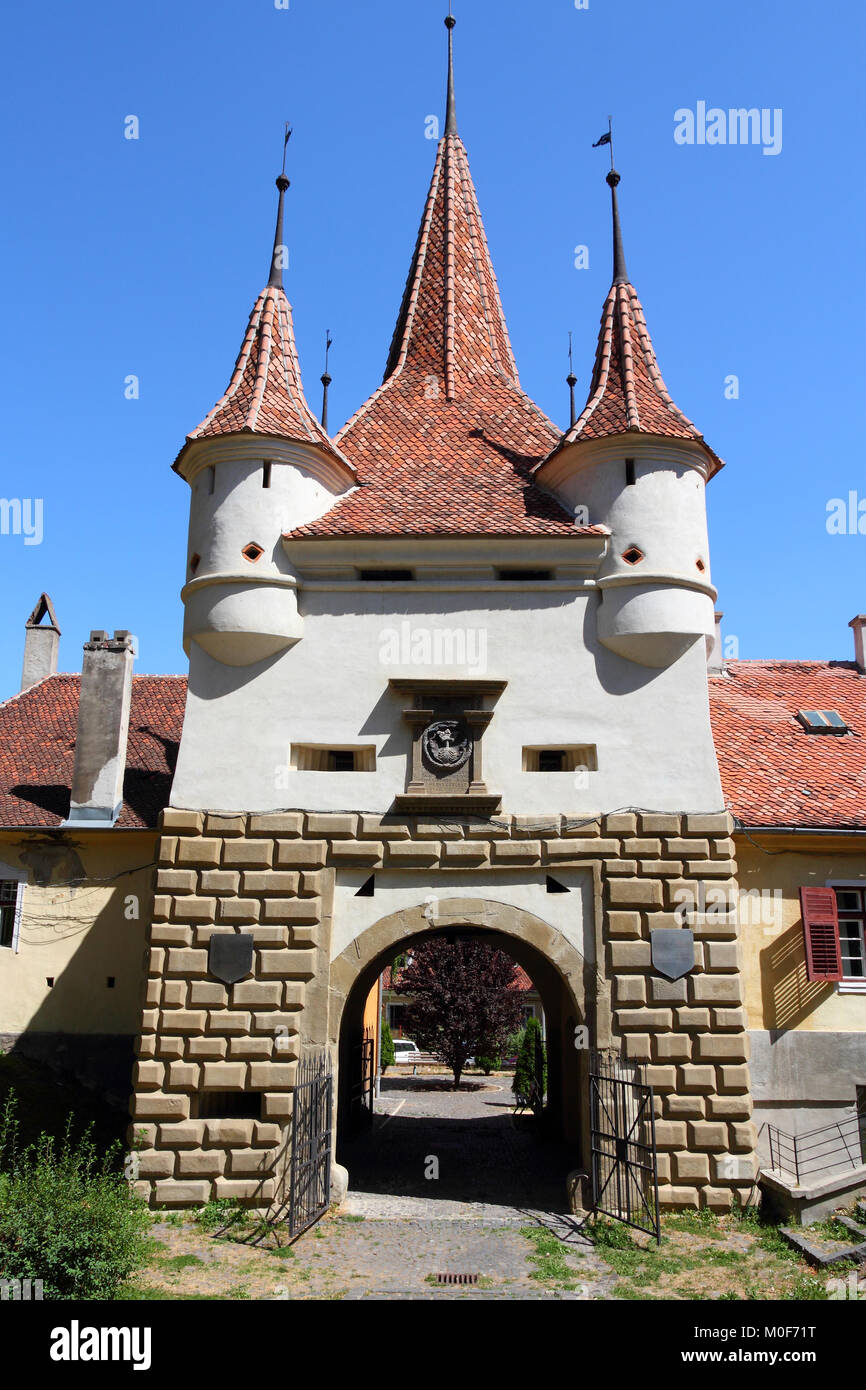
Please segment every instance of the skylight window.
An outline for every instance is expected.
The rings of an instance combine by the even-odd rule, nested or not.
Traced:
[[[849,727],[837,712],[822,710],[802,710],[797,712],[796,718],[808,733],[819,734],[843,735],[849,732]]]

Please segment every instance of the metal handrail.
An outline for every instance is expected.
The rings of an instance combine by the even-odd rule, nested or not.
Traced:
[[[856,1108],[850,1116],[796,1135],[790,1135],[775,1126],[768,1125],[771,1170],[792,1173],[799,1183],[804,1176],[814,1177],[816,1173],[834,1168],[856,1168],[866,1163],[866,1106]]]

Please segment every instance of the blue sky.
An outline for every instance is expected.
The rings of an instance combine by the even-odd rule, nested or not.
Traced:
[[[52,595],[63,631],[60,668],[76,670],[90,628],[129,628],[140,637],[139,671],[184,671],[179,597],[186,557],[187,486],[170,471],[177,448],[225,388],[254,298],[267,278],[283,120],[291,121],[287,234],[291,260],[287,281],[308,397],[317,409],[325,327],[333,332],[331,429],[341,424],[379,383],[436,152],[424,122],[444,110],[445,48],[443,0],[291,0],[287,10],[268,0],[151,0],[145,5],[43,3],[12,8],[4,22],[2,295],[3,497],[43,498],[43,543],[0,534],[2,697],[18,689],[24,621],[42,588]],[[610,265],[606,150],[590,148],[612,113],[627,259],[671,394],[728,464],[708,490],[713,578],[741,657],[849,658],[849,618],[866,608],[866,535],[828,535],[827,502],[866,490],[857,405],[864,380],[862,6],[741,0],[712,4],[593,0],[581,11],[569,0],[457,0],[456,61],[458,109],[524,388],[563,427],[567,422],[567,332],[573,329],[581,404],[586,392]],[[677,145],[674,112],[706,106],[782,109],[782,152],[766,156],[759,145]],[[140,139],[124,139],[126,116],[139,117]],[[575,246],[589,247],[589,269],[574,269]],[[125,378],[139,377],[139,400],[124,399]],[[725,399],[727,376],[739,377],[739,400]]]

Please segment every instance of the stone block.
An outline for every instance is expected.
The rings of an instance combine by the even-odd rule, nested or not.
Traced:
[[[158,1128],[160,1145],[173,1148],[190,1147],[201,1147],[205,1130],[205,1122],[197,1120],[184,1120],[178,1123],[161,1123]]]
[[[710,1167],[708,1154],[703,1153],[697,1154],[686,1151],[673,1153],[672,1160],[672,1165],[674,1177],[677,1182],[709,1183]]]
[[[261,905],[257,899],[249,898],[232,898],[222,899],[219,904],[219,921],[240,924],[250,924],[258,922],[260,913]]]
[[[646,1000],[646,978],[641,975],[621,975],[615,977],[615,995],[618,1002],[623,1002],[644,1004]]]
[[[623,842],[623,854],[629,857],[660,859],[662,852],[662,843],[660,839],[656,838],[637,837],[628,839]]]
[[[165,1008],[184,1008],[187,1002],[187,997],[190,987],[188,982],[184,979],[177,980],[166,980],[163,987],[162,1002]]]
[[[688,834],[707,835],[731,835],[732,821],[730,814],[726,811],[710,814],[688,813],[685,817],[685,828]]]
[[[162,1035],[154,1038],[154,1054],[165,1060],[179,1060],[183,1058],[185,1050],[185,1039],[180,1036]]]
[[[718,1067],[719,1089],[726,1092],[749,1091],[749,1070],[747,1065],[730,1065],[724,1064]]]
[[[715,1182],[751,1183],[755,1176],[755,1160],[753,1156],[724,1154],[719,1154],[712,1157],[713,1177]]]
[[[190,977],[206,975],[208,966],[208,954],[205,950],[177,948],[167,950],[167,973]]]
[[[327,854],[327,846],[324,840],[304,840],[281,840],[276,843],[276,865],[280,868],[320,868],[325,865]]]
[[[263,1176],[269,1174],[273,1168],[273,1161],[268,1150],[252,1148],[241,1149],[235,1148],[229,1153],[229,1172],[233,1175],[239,1175],[258,1174]]]
[[[289,1091],[278,1093],[265,1093],[263,1097],[263,1113],[267,1120],[279,1122],[286,1122],[292,1115],[294,1099],[293,1093]]]
[[[300,880],[299,870],[287,870],[272,869],[264,871],[254,870],[244,870],[242,876],[243,892],[248,895],[265,896],[297,896]]]
[[[729,1137],[730,1141],[729,1146],[733,1152],[746,1152],[751,1153],[757,1148],[757,1132],[753,1121],[733,1122],[728,1125]]]
[[[638,872],[638,861],[631,859],[606,859],[604,865],[604,871],[607,876],[613,876],[617,875],[628,876],[635,876]]]
[[[216,1179],[214,1186],[216,1196],[218,1200],[229,1199],[252,1202],[262,1205],[272,1202],[275,1190],[275,1182],[271,1179],[250,1178],[246,1179],[221,1177]]]
[[[545,862],[553,863],[564,860],[574,860],[586,855],[594,858],[620,856],[620,843],[618,839],[587,836],[576,837],[560,838],[545,841],[543,846]]]
[[[707,970],[714,971],[735,971],[739,969],[738,948],[736,940],[723,941],[707,940],[705,944],[705,965]]]
[[[728,859],[732,860],[736,860],[736,845],[734,839],[729,836],[709,840],[710,842],[710,854],[712,858]]]
[[[383,842],[364,840],[333,840],[330,846],[330,861],[337,865],[352,864],[374,866],[382,861],[384,850]]]
[[[669,1094],[663,1098],[663,1114],[665,1118],[674,1119],[704,1119],[706,1110],[706,1101],[704,1096],[696,1094],[685,1095]]]
[[[382,840],[404,840],[410,838],[410,829],[406,822],[388,817],[364,813],[359,816],[358,838],[368,838]]]
[[[739,974],[717,975],[703,973],[690,976],[690,994],[692,1004],[715,1003],[723,1003],[742,1004],[742,982]]]
[[[716,1152],[727,1149],[728,1143],[727,1124],[705,1120],[703,1121],[692,1121],[688,1123],[689,1139],[689,1147],[693,1150],[706,1150]]]
[[[655,1031],[670,1029],[672,1025],[672,1015],[670,1010],[661,1009],[657,1010],[644,1007],[628,1009],[617,1009],[618,1026],[621,1030],[632,1029]]]
[[[261,1008],[271,1007],[278,1008],[282,1001],[282,988],[279,982],[268,982],[252,980],[246,980],[234,985],[232,989],[232,1005],[235,1007],[248,1005]]]
[[[256,1121],[254,1127],[253,1143],[260,1147],[268,1147],[272,1148],[280,1144],[283,1138],[283,1130],[279,1124]]]
[[[204,1062],[202,1068],[202,1083],[205,1090],[243,1091],[246,1087],[246,1080],[247,1064],[243,1062]]]
[[[177,854],[178,836],[167,836],[163,835],[160,839],[157,855],[157,861],[159,865],[170,865],[174,863]]]
[[[751,1114],[751,1099],[747,1092],[739,1095],[709,1096],[707,1104],[708,1117],[715,1119],[747,1120]]]
[[[159,1092],[137,1092],[133,1098],[133,1117],[136,1121],[140,1119],[152,1119],[157,1120],[174,1116],[179,1120],[188,1118],[189,1110],[189,1097],[184,1093],[166,1094]]]
[[[250,929],[256,947],[287,947],[290,943],[290,931],[288,925],[265,925],[257,924]]]
[[[321,918],[321,900],[317,898],[274,898],[264,900],[262,904],[262,921],[267,924],[276,923],[284,923],[293,925],[300,922],[317,923]]]
[[[269,839],[255,839],[246,838],[235,840],[226,840],[223,845],[222,863],[224,867],[255,868],[265,868],[270,866],[273,858],[274,842]]]
[[[677,1087],[677,1071],[675,1066],[652,1065],[647,1067],[645,1072],[647,1084],[653,1086],[660,1097],[668,1092],[675,1091]]]
[[[231,1060],[241,1059],[248,1060],[266,1060],[270,1058],[274,1044],[274,1037],[263,1035],[253,1037],[246,1035],[239,1035],[230,1037],[228,1055]],[[298,1055],[296,1049],[294,1055]]]
[[[304,949],[287,949],[265,949],[259,952],[259,972],[263,977],[288,976],[310,979],[314,977],[316,956],[314,950]]]
[[[662,907],[662,884],[656,880],[635,878],[617,879],[608,879],[607,885],[609,901],[612,907]]]
[[[701,879],[712,878],[730,879],[736,874],[736,863],[732,860],[686,860],[687,873],[692,877]]]
[[[657,1147],[669,1150],[682,1149],[686,1147],[687,1141],[687,1130],[685,1122],[679,1121],[660,1120],[655,1123]]]
[[[199,1066],[195,1063],[175,1061],[168,1064],[168,1086],[172,1089],[194,1091],[198,1090],[199,1074]]]
[[[159,975],[164,971],[166,954],[162,948],[153,948],[149,951],[148,958],[148,970],[151,975]]]
[[[328,874],[322,870],[311,870],[300,873],[299,895],[303,897],[320,897],[326,890]]]
[[[202,870],[201,879],[202,893],[229,894],[237,894],[240,886],[240,872],[225,870],[212,870]]]
[[[710,1209],[723,1212],[731,1210],[735,1193],[729,1188],[722,1188],[707,1186],[702,1189],[702,1197],[704,1206]]]
[[[250,815],[249,828],[251,835],[300,836],[303,832],[303,815],[299,811]]]
[[[205,1128],[208,1145],[225,1147],[246,1146],[251,1143],[255,1121],[251,1119],[231,1119],[209,1120],[205,1122]]]
[[[420,867],[428,867],[438,864],[441,852],[441,844],[437,841],[429,841],[421,843],[414,841],[397,841],[387,843],[387,851],[386,858],[388,866],[399,866],[410,865]]]
[[[202,1010],[176,1009],[162,1011],[162,1029],[164,1033],[181,1034],[198,1034],[204,1032],[207,1014]]]
[[[162,1086],[165,1068],[163,1063],[155,1061],[140,1061],[135,1064],[134,1071],[134,1082],[136,1089],[153,1090],[159,1090]]]
[[[604,833],[608,835],[623,836],[634,836],[637,832],[637,818],[635,814],[628,812],[616,812],[605,815],[603,821]]]
[[[226,986],[214,981],[207,980],[205,981],[192,981],[189,986],[189,994],[190,1004],[194,1006],[217,1007],[227,1007],[228,992]]]
[[[740,1031],[747,1028],[747,1017],[745,1008],[720,1008],[711,1010],[713,1029],[727,1031]]]
[[[490,846],[485,842],[478,840],[463,840],[454,842],[446,841],[443,846],[444,856],[443,862],[445,867],[458,867],[462,865],[476,865],[488,862],[490,854]]]
[[[227,1051],[227,1039],[223,1037],[207,1037],[203,1038],[189,1038],[186,1050],[188,1057],[196,1059],[204,1059],[221,1060],[225,1058]]]
[[[710,1026],[710,1011],[706,1009],[687,1008],[677,1008],[677,1027],[693,1031],[708,1030]]]
[[[648,941],[614,941],[609,944],[611,966],[614,971],[629,969],[636,969],[649,970],[651,961],[650,945]]]
[[[216,1149],[208,1150],[181,1150],[177,1157],[177,1168],[178,1176],[187,1177],[197,1177],[201,1176],[216,1177],[224,1171],[226,1156],[222,1150]]]
[[[166,921],[170,918],[172,905],[174,901],[173,897],[168,894],[156,894],[153,899],[151,915],[154,922],[159,922]]]
[[[661,1062],[672,1061],[689,1061],[691,1057],[691,1039],[687,1034],[677,1033],[660,1033],[654,1037],[654,1060]]]
[[[211,1184],[209,1180],[183,1181],[168,1179],[155,1182],[154,1196],[157,1206],[204,1206],[210,1198]]]
[[[159,868],[157,874],[157,888],[159,892],[184,893],[195,893],[197,886],[197,875],[195,870],[186,870]]]
[[[739,1033],[719,1034],[711,1033],[700,1035],[697,1040],[697,1056],[702,1060],[740,1062],[747,1061],[749,1056],[749,1035],[745,1032]]]
[[[177,925],[165,923],[154,923],[150,932],[150,939],[153,946],[166,946],[170,945],[183,946],[189,946],[192,942],[192,928],[188,926]]]
[[[149,1150],[138,1154],[138,1173],[141,1178],[169,1178],[174,1175],[175,1155],[172,1150],[160,1151]]]
[[[253,1062],[249,1063],[250,1075],[250,1083],[254,1088],[271,1091],[293,1089],[296,1084],[298,1067],[297,1062],[289,1062],[281,1063],[274,1061],[268,1062]]]
[[[239,1035],[249,1033],[251,1017],[250,1012],[229,1010],[211,1011],[208,1020],[208,1031],[213,1034]]]
[[[660,977],[654,976],[649,979],[650,989],[650,998],[653,1003],[685,1003],[687,994],[687,984],[686,979],[671,981]]]
[[[179,866],[188,865],[205,868],[219,866],[222,841],[215,838],[194,838],[190,839],[181,839],[178,844],[176,862]]]
[[[611,911],[606,914],[606,923],[609,936],[618,937],[640,938],[642,934],[642,924],[640,912]]]
[[[647,812],[639,814],[640,830],[643,835],[678,835],[681,827],[681,819],[679,815],[666,813],[652,813]]]
[[[664,844],[664,855],[669,858],[690,859],[709,859],[709,842],[705,839],[691,839],[683,837],[666,837]]]
[[[717,1082],[715,1067],[692,1064],[685,1064],[680,1067],[679,1084],[680,1091],[688,1093],[694,1092],[705,1093],[711,1093],[715,1091]]]
[[[537,863],[541,857],[541,842],[537,840],[511,841],[494,841],[491,847],[493,863],[511,863],[526,864]]]
[[[202,831],[203,817],[201,812],[166,807],[163,812],[162,821],[162,828],[185,834],[198,834]]]
[[[348,813],[308,813],[306,820],[306,832],[309,837],[322,836],[332,839],[344,838],[353,840],[356,836],[357,815]]]
[[[629,1033],[624,1037],[624,1048],[626,1057],[632,1061],[647,1062],[651,1059],[651,1038],[649,1034]]]
[[[213,813],[206,813],[204,833],[230,837],[237,837],[246,835],[246,818],[242,815],[224,815]]]

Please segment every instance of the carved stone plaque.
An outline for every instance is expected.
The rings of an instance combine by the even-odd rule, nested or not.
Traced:
[[[242,933],[232,934],[223,933],[212,935],[209,945],[209,973],[226,985],[234,984],[252,972],[254,936],[250,933]]]
[[[657,972],[670,980],[678,980],[695,968],[694,934],[692,930],[687,928],[658,928],[650,931],[652,965]]]
[[[445,772],[453,772],[462,767],[468,760],[472,751],[473,740],[466,723],[460,719],[441,719],[432,722],[422,731],[422,751],[427,764],[435,770]]]

